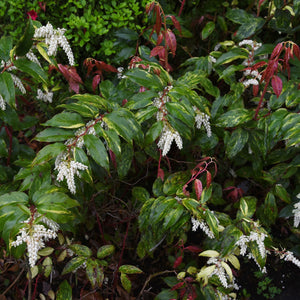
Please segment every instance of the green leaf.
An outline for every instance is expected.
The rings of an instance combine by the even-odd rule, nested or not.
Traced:
[[[128,276],[126,274],[122,273],[121,272],[121,277],[120,277],[122,285],[127,292],[130,293],[132,285],[130,280]]]
[[[175,173],[174,173],[169,176],[168,177],[164,184],[163,189],[164,194],[169,195],[175,195],[178,189],[182,189],[184,185],[188,180],[190,175],[185,172],[177,172]]]
[[[216,217],[211,211],[207,209],[205,212],[205,218],[208,225],[211,231],[212,231],[216,238],[220,237],[219,236],[218,225],[218,221]]]
[[[15,107],[15,86],[13,80],[11,76],[12,75],[7,72],[3,72],[5,73],[0,73],[0,93],[6,102],[8,103],[13,107]]]
[[[255,212],[256,210],[256,206],[257,200],[255,197],[249,196],[245,196],[240,199],[240,211],[237,212],[237,217],[238,219],[242,219],[244,217],[251,218]]]
[[[143,273],[143,271],[137,267],[132,265],[123,265],[119,267],[119,272],[127,274],[138,274]]]
[[[282,185],[278,184],[276,184],[275,187],[274,194],[278,197],[283,201],[289,204],[291,201],[290,196],[286,190]]]
[[[178,297],[178,295],[177,291],[168,289],[165,289],[163,290],[157,295],[156,296],[154,299],[155,300],[164,300],[177,299]]]
[[[49,126],[56,127],[74,129],[72,128],[77,128],[85,126],[85,124],[82,119],[80,115],[76,113],[64,112],[63,112],[56,115],[45,123],[42,125],[47,126]]]
[[[182,104],[174,102],[167,102],[166,105],[166,107],[169,113],[172,114],[173,117],[175,117],[180,120],[187,125],[191,127],[191,126],[194,122],[194,118],[193,117],[185,108]]]
[[[34,78],[37,82],[41,82],[47,85],[47,75],[45,71],[36,63],[29,60],[25,58],[21,58],[19,59],[13,61],[13,62],[16,67],[20,70],[26,73]]]
[[[89,134],[84,136],[84,139],[85,145],[93,159],[95,160],[95,162],[107,170],[109,170],[109,161],[106,149],[101,140],[95,136]]]
[[[25,193],[21,192],[10,192],[12,193],[5,194],[1,196],[0,197],[0,207],[7,205],[18,204],[27,204],[28,202],[28,197]]]
[[[140,125],[139,125],[134,116],[129,110],[125,109],[118,109],[108,114],[103,117],[103,121],[108,125],[109,129],[113,129],[114,130],[129,143],[131,144],[132,143],[132,139],[137,138],[141,133]]]
[[[83,103],[84,103],[89,106],[90,105],[98,107],[100,109],[108,109],[110,106],[108,101],[104,98],[96,95],[84,94],[76,94],[69,98],[72,99],[76,99]]]
[[[204,40],[214,31],[215,27],[215,23],[211,21],[207,22],[207,23],[203,29],[201,35],[202,35],[202,39]]]
[[[36,156],[32,163],[33,166],[37,164],[44,163],[50,160],[58,155],[63,151],[67,148],[66,147],[64,144],[60,143],[55,143],[46,146],[39,151]]]
[[[32,39],[35,31],[31,18],[29,18],[28,21],[24,34],[19,41],[16,46],[15,51],[16,56],[24,56],[31,48],[33,44],[33,40]]]
[[[205,187],[202,192],[201,195],[200,202],[203,204],[207,202],[209,199],[210,201],[210,199],[212,195],[212,185],[210,185],[209,188]]]
[[[103,137],[106,141],[108,145],[108,148],[113,151],[114,154],[118,157],[120,157],[121,153],[121,143],[120,139],[118,135],[115,131],[111,129],[105,130],[103,129],[100,123],[97,123],[94,127],[95,130],[98,135]]]
[[[239,28],[236,34],[236,38],[239,40],[241,40],[249,37],[254,34],[259,30],[262,28],[265,23],[265,20],[261,18],[252,18],[249,22],[242,24]]]
[[[159,91],[162,91],[165,85],[166,85],[159,76],[155,75],[153,75],[147,71],[137,68],[135,68],[126,73],[126,76],[132,81],[139,85],[151,90],[152,89]]]
[[[56,296],[56,300],[71,300],[73,299],[72,294],[72,289],[67,280],[64,280],[59,286],[59,288]]]
[[[264,204],[263,212],[264,212],[262,219],[261,217],[261,222],[266,225],[269,226],[275,223],[276,220],[278,216],[278,210],[275,197],[273,193],[269,192],[266,196]]]
[[[140,124],[145,121],[151,118],[158,110],[158,108],[154,106],[148,106],[148,107],[138,110],[136,114],[135,115],[136,119]]]
[[[70,138],[74,137],[74,132],[70,130],[59,128],[48,128],[38,133],[34,139],[41,142],[53,142],[64,141]]]
[[[82,256],[78,256],[76,257],[71,259],[65,266],[61,274],[64,275],[73,271],[80,267],[85,261],[86,263],[87,258]]]
[[[132,193],[133,199],[134,199],[142,203],[144,203],[150,198],[150,194],[149,193],[145,188],[137,186],[135,186],[134,188],[133,186]]]
[[[147,106],[153,104],[152,99],[158,96],[157,92],[151,91],[152,90],[148,90],[143,92],[135,94],[134,94],[126,104],[126,108],[127,108],[131,110],[143,108]]]
[[[90,118],[91,119],[96,117],[98,113],[98,108],[97,108],[91,104],[86,104],[82,102],[78,102],[74,103],[62,104],[57,107],[60,107],[65,108],[70,111],[73,111],[80,114],[82,116],[86,118]]]
[[[10,56],[10,52],[12,48],[12,38],[9,36],[2,36],[0,40],[0,60],[4,60],[2,61],[7,62],[9,60]]]
[[[235,23],[241,24],[246,23],[253,18],[252,15],[248,14],[245,10],[241,9],[229,9],[226,14],[226,17],[230,20]]]
[[[85,257],[88,258],[86,257],[91,257],[92,255],[92,251],[86,246],[79,244],[73,244],[68,247],[76,254],[76,255]]]
[[[249,135],[247,131],[241,128],[237,128],[231,135],[231,136],[226,144],[226,152],[228,156],[229,159],[231,159],[239,153],[243,148],[247,142],[248,140]]]
[[[100,247],[97,252],[97,257],[98,259],[102,259],[114,253],[115,249],[114,245],[105,245],[101,247]]]
[[[238,108],[229,111],[224,114],[221,115],[217,120],[217,126],[222,127],[234,127],[240,124],[245,123],[253,118],[254,114],[254,111],[252,111],[242,108]]]
[[[91,259],[89,259],[87,260],[86,269],[86,273],[89,280],[93,288],[97,285],[100,287],[101,287],[104,279],[104,274],[101,266],[95,261]]]
[[[221,55],[217,60],[215,64],[216,65],[220,65],[232,62],[233,60],[240,59],[247,59],[249,55],[249,53],[246,49],[242,48],[235,48],[230,51]]]
[[[149,145],[153,143],[160,135],[162,131],[163,127],[163,121],[157,121],[159,122],[155,122],[146,133],[145,138],[145,145]]]
[[[118,175],[122,178],[124,178],[127,174],[131,166],[132,161],[134,154],[132,146],[129,144],[125,144],[122,148],[122,154],[120,158],[118,159],[117,160],[117,167]]]

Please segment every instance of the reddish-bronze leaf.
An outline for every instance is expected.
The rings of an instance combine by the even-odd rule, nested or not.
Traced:
[[[277,76],[273,76],[272,78],[272,82],[271,82],[273,90],[277,97],[281,94],[282,88],[282,80]]]
[[[206,173],[206,186],[208,189],[210,185],[212,180],[212,176],[210,172],[208,170]]]
[[[157,178],[161,178],[162,181],[164,181],[164,173],[163,169],[159,168],[157,174]]]
[[[146,14],[148,14],[153,10],[155,3],[155,1],[152,2],[147,4],[146,7],[145,12],[146,10]]]
[[[253,87],[253,95],[255,98],[258,94],[259,90],[259,85],[253,85],[252,89]]]
[[[179,22],[176,18],[176,17],[172,15],[168,15],[167,17],[170,17],[173,23],[174,27],[178,30],[181,35],[182,33],[181,27]]]
[[[181,256],[177,257],[177,258],[174,263],[173,266],[174,269],[176,269],[182,262],[183,257]]]
[[[173,56],[173,57],[175,56],[177,44],[175,35],[174,34],[170,29],[167,29],[166,33],[165,31],[166,41],[167,45],[169,49],[170,49]]]
[[[99,75],[95,75],[93,79],[92,86],[94,92],[96,88],[97,87],[101,80],[101,76]]]
[[[196,196],[198,201],[200,200],[203,189],[202,183],[199,179],[195,179],[194,183],[195,193],[196,191]]]
[[[278,56],[279,56],[280,52],[281,53],[283,46],[283,45],[284,44],[281,43],[277,44],[275,48],[274,48],[272,53],[270,59],[271,60]]]
[[[186,250],[187,250],[193,253],[199,253],[203,250],[202,249],[196,246],[188,246],[183,249]]]
[[[163,40],[163,35],[164,34],[160,33],[157,39],[156,45],[158,45],[156,46],[160,45]]]
[[[174,285],[171,289],[171,290],[175,290],[180,288],[184,285],[184,281],[182,282],[180,282]]]
[[[156,16],[155,29],[157,36],[158,36],[161,30],[162,23],[161,12],[160,14],[160,9],[159,5],[156,5],[155,10]]]
[[[150,57],[153,57],[157,55],[161,58],[161,57],[163,58],[165,54],[165,47],[163,46],[156,46],[156,47],[152,49],[150,53]]]
[[[299,61],[300,59],[300,50],[298,45],[297,44],[293,44],[293,48],[292,49],[294,55],[295,53],[295,55],[298,59]]]

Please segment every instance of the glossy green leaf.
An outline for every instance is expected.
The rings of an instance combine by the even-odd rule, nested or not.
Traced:
[[[98,109],[94,106],[91,104],[86,104],[82,102],[78,102],[74,103],[71,103],[59,105],[58,107],[61,107],[67,109],[68,111],[72,111],[77,113],[81,115],[82,117],[89,118],[91,119],[96,117],[98,113]]]
[[[157,295],[156,296],[154,299],[155,300],[164,300],[177,299],[178,297],[178,295],[177,291],[168,289],[165,289],[163,290]]]
[[[56,300],[71,300],[73,299],[72,294],[72,289],[70,285],[67,281],[68,280],[64,280],[59,286],[59,288],[56,296]]]
[[[275,187],[274,194],[278,197],[283,201],[289,204],[291,201],[290,196],[285,188],[281,185],[280,184],[276,184]]]
[[[188,112],[182,104],[177,102],[168,102],[167,101],[166,106],[168,113],[172,114],[172,116],[173,116],[180,120],[187,125],[190,126],[194,123],[194,119],[192,115]]]
[[[115,249],[114,245],[105,245],[101,247],[100,247],[97,252],[97,257],[98,259],[102,259],[114,253]]]
[[[245,123],[253,118],[254,114],[254,112],[243,108],[238,108],[229,111],[222,115],[217,119],[217,126],[224,127],[234,127],[240,124]]]
[[[255,212],[256,210],[256,206],[257,200],[255,197],[251,196],[245,196],[240,199],[240,211],[237,212],[237,217],[238,219],[242,219],[244,217],[251,218]]]
[[[79,256],[90,257],[92,255],[92,251],[87,246],[79,244],[73,244],[68,247],[75,253],[75,254]]]
[[[16,46],[15,51],[16,56],[24,56],[31,48],[33,44],[33,40],[32,39],[35,31],[31,18],[29,18],[28,21],[24,34],[19,41]]]
[[[91,156],[95,161],[98,164],[107,170],[109,170],[109,161],[107,152],[105,147],[103,143],[100,139],[93,135],[88,134],[84,136],[84,140],[86,148],[87,148]]]
[[[142,203],[146,202],[150,197],[150,195],[148,191],[144,188],[143,187],[135,186],[134,188],[133,186],[132,193],[133,199],[134,199]]]
[[[143,271],[137,267],[132,265],[123,265],[119,267],[119,272],[127,274],[138,274],[143,273]]]
[[[10,104],[13,107],[15,107],[15,86],[13,80],[11,76],[12,75],[7,72],[2,72],[4,73],[0,73],[0,94],[6,102]]]
[[[84,103],[87,105],[92,105],[99,108],[100,109],[106,109],[110,107],[109,102],[104,98],[97,95],[85,94],[76,94],[69,98],[72,99],[76,99],[83,103]]]
[[[156,75],[153,75],[147,71],[137,68],[136,68],[126,73],[126,76],[131,80],[137,84],[151,90],[152,89],[159,91],[163,90],[165,85],[160,77]]]
[[[131,282],[129,278],[125,273],[121,273],[121,276],[120,277],[122,285],[127,292],[130,293],[132,285]]]
[[[203,29],[201,33],[202,37],[203,41],[204,40],[210,36],[214,30],[215,28],[215,23],[211,21],[207,22],[207,23]]]
[[[46,146],[39,151],[36,156],[32,163],[32,165],[36,165],[42,163],[44,163],[52,159],[53,158],[57,157],[60,153],[66,149],[66,147],[64,144],[60,143],[55,143]]]
[[[0,60],[4,60],[2,61],[7,62],[9,60],[10,56],[10,52],[12,48],[12,38],[9,36],[2,36],[0,40]]]
[[[127,174],[131,166],[134,154],[132,146],[129,144],[124,144],[122,148],[122,153],[121,157],[117,159],[117,167],[118,175],[122,178],[124,178]]]
[[[82,256],[78,256],[73,258],[65,265],[65,266],[61,274],[64,275],[71,272],[76,270],[82,265],[86,262],[87,258]]]
[[[67,112],[64,112],[57,114],[52,118],[42,125],[47,126],[49,126],[56,127],[74,129],[72,128],[77,128],[85,126],[85,124],[82,119],[80,115],[76,113]]]
[[[154,142],[160,135],[162,131],[163,127],[163,121],[158,121],[153,124],[146,133],[145,138],[145,144],[148,145]]]
[[[154,106],[148,106],[148,107],[138,110],[136,114],[135,113],[136,120],[140,123],[141,123],[151,118],[158,112],[158,108]]]
[[[74,132],[71,130],[69,130],[61,128],[48,128],[38,133],[34,139],[41,142],[53,142],[64,141],[70,138],[74,137]]]
[[[247,59],[249,55],[249,53],[246,49],[240,48],[235,48],[230,51],[223,54],[217,59],[216,64],[216,65],[220,65],[232,62],[233,60],[240,59]]]
[[[226,144],[226,152],[229,158],[230,159],[231,159],[239,153],[244,147],[248,140],[249,135],[247,131],[241,128],[237,128],[231,135],[227,143]]]
[[[135,94],[129,99],[128,103],[126,103],[126,108],[130,109],[131,110],[144,108],[145,107],[152,104],[153,103],[152,99],[156,97],[158,97],[158,93],[150,90],[148,90],[143,92]]]
[[[21,192],[10,192],[12,193],[5,194],[1,196],[0,197],[0,207],[2,206],[9,205],[23,204],[27,204],[28,202],[28,197],[25,193]]]
[[[13,61],[14,64],[19,70],[24,72],[33,77],[37,82],[41,82],[47,85],[47,75],[46,73],[38,64],[31,61],[25,58],[21,58]]]
[[[213,233],[216,238],[220,237],[219,236],[218,225],[218,221],[214,213],[207,209],[205,212],[205,219],[210,229]]]

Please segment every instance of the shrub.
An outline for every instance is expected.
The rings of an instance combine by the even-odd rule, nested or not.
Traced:
[[[228,299],[238,297],[239,272],[251,264],[264,274],[271,266],[267,263],[276,256],[299,267],[297,238],[299,222],[299,145],[300,141],[299,112],[299,46],[289,39],[279,39],[268,45],[254,39],[273,20],[278,24],[287,9],[296,18],[299,14],[297,3],[292,7],[275,1],[272,13],[266,20],[237,8],[227,9],[226,18],[238,25],[232,40],[221,41],[207,55],[185,59],[178,71],[171,72],[177,54],[178,44],[184,30],[174,15],[166,15],[158,2],[150,2],[145,10],[155,24],[143,33],[149,43],[137,47],[137,55],[132,57],[126,70],[92,58],[84,60],[85,79],[76,72],[73,53],[63,30],[29,19],[24,35],[15,45],[11,36],[1,37],[0,44],[1,73],[0,78],[0,116],[2,123],[0,134],[1,173],[0,200],[0,227],[4,257],[8,253],[26,263],[19,274],[27,271],[28,283],[27,297],[35,299],[37,292],[53,297],[68,299],[83,297],[90,293],[97,296],[126,298],[130,292],[139,297],[146,294],[146,287],[154,277],[168,275],[163,281],[170,287],[157,289],[153,292],[157,299]],[[215,26],[208,21],[202,31],[202,39],[209,39]],[[56,273],[57,277],[48,289],[39,288],[38,284]],[[24,287],[15,289],[15,294],[24,298]],[[55,57],[58,53],[69,65],[60,64]],[[128,38],[132,32],[124,29],[122,37]],[[258,9],[262,10],[264,1],[260,1]],[[13,292],[10,285],[4,293]]]

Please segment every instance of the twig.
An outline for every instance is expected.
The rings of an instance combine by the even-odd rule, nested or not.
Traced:
[[[154,277],[162,275],[169,273],[175,273],[175,271],[174,270],[170,271],[172,270],[167,270],[163,271],[149,275],[146,281],[145,282],[143,287],[136,299],[137,300],[139,300],[143,293],[145,289],[148,284]]]
[[[15,284],[19,279],[20,277],[23,273],[25,269],[23,268],[16,278],[11,284],[1,295],[2,296],[4,296]]]

